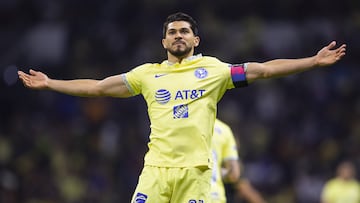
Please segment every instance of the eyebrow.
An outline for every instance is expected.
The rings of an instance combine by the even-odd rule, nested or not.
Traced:
[[[183,27],[178,29],[174,28],[170,28],[166,31],[170,32],[168,31],[184,30],[190,30],[192,29],[187,27]]]

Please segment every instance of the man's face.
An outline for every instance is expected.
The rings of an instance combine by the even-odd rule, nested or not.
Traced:
[[[163,47],[169,52],[173,55],[177,57],[184,57],[188,56],[190,52],[193,53],[194,47],[197,47],[199,44],[199,37],[194,35],[189,23],[185,21],[175,21],[173,22],[168,24],[168,25],[165,37],[162,41]]]

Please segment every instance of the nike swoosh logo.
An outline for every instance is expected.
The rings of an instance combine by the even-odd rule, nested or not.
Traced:
[[[167,75],[166,73],[164,74],[155,74],[155,78],[157,78]]]

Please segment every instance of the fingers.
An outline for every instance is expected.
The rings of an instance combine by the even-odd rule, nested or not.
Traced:
[[[30,69],[29,72],[31,75],[34,75],[38,72],[32,69]]]
[[[346,53],[346,44],[341,45],[339,48],[338,47],[335,51],[336,57],[336,60],[340,60]]]
[[[36,73],[36,71],[35,71],[31,69],[30,68],[29,74],[30,72],[30,75],[24,72],[19,70],[17,73],[18,73],[19,78],[22,78],[20,79],[25,78],[29,78],[31,74],[32,75],[35,75]]]
[[[25,73],[22,71],[17,71],[19,77],[23,74]]]
[[[336,52],[341,52],[346,51],[346,44],[342,44],[341,46],[336,49]],[[337,41],[333,41],[327,46],[325,47],[330,50],[335,47],[337,43],[335,42]]]
[[[346,44],[343,44],[339,47],[338,47],[336,51],[338,52],[341,51],[345,51],[346,49]]]
[[[326,48],[330,51],[334,53],[335,60],[337,61],[341,59],[346,53],[346,44],[343,44],[337,48],[333,50],[332,50],[336,45],[336,41],[332,41]]]
[[[30,87],[31,82],[30,79],[29,75],[22,71],[18,71],[18,74],[19,78],[22,82],[24,86],[29,87]]]
[[[21,74],[20,73],[19,77],[22,82],[24,86],[29,86],[29,78],[27,77],[25,76],[27,75]]]
[[[336,41],[332,41],[327,47],[329,49],[331,49],[335,47],[336,45]]]
[[[340,56],[341,56],[345,55],[346,49],[346,44],[341,45],[339,48],[336,49],[336,54]]]
[[[19,70],[20,71],[17,71],[19,77],[22,77],[20,76],[24,77],[25,75],[29,75],[28,74],[24,72]]]
[[[22,71],[18,71],[18,75],[20,79],[24,79],[26,74]]]

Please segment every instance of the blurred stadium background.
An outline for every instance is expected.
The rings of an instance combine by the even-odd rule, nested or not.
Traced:
[[[164,0],[121,1],[113,0],[0,0],[0,71],[1,75],[0,138],[0,201],[6,203],[99,203],[128,202],[135,186],[143,161],[149,130],[145,104],[140,97],[123,100],[107,98],[78,98],[45,91],[33,91],[24,88],[17,79],[16,70],[38,69],[48,73],[50,77],[66,79],[79,78],[101,78],[126,71],[145,62],[156,62],[164,60],[166,56],[161,44],[162,24],[167,15],[177,11],[184,11],[196,18],[200,26],[201,45],[196,52],[216,56],[225,62],[238,63],[249,61],[263,61],[275,58],[292,58],[312,55],[332,40],[348,44],[347,55],[342,61],[330,68],[319,69],[286,78],[257,82],[246,88],[228,92],[220,103],[218,117],[231,124],[240,143],[240,155],[245,165],[245,175],[270,203],[318,203],[323,182],[333,175],[335,165],[342,159],[351,159],[360,166],[360,74],[359,70],[360,46],[360,1],[354,0],[332,1],[322,0],[304,1],[300,0],[244,1],[227,0],[206,2],[185,0],[181,1]]]

